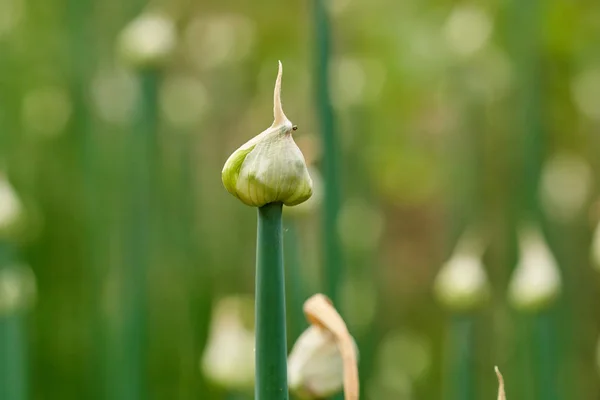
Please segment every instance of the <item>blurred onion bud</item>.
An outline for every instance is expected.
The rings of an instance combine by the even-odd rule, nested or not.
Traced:
[[[594,232],[591,247],[591,256],[593,265],[596,269],[600,270],[600,222],[598,222]]]
[[[358,351],[355,341],[349,333],[344,322],[328,299],[320,293],[312,297],[305,302],[304,309],[307,318],[312,325],[298,338],[288,358],[288,385],[291,392],[304,399],[322,399],[334,394],[344,388],[346,400],[358,400],[358,376],[357,363]]]
[[[255,366],[254,351],[255,334],[253,325],[253,300],[248,298],[231,297],[220,300],[214,309],[208,341],[201,362],[201,368],[205,376],[216,384],[225,388],[236,390],[250,390],[254,384],[254,370]]]
[[[515,308],[525,311],[538,311],[548,306],[559,296],[561,289],[561,278],[558,266],[540,231],[534,227],[527,227],[519,231],[520,259],[509,284],[509,300]]]
[[[176,43],[176,32],[175,25],[171,18],[162,13],[156,12],[145,12],[130,22],[124,29],[119,38],[118,49],[121,56],[125,61],[135,67],[141,68],[148,67],[157,67],[163,65],[168,59],[174,50]]]
[[[317,326],[309,326],[297,340],[288,358],[288,383],[290,390],[302,398],[317,399],[328,397],[340,391],[343,385],[343,361],[334,336],[325,329]]]
[[[20,226],[24,223],[24,211],[21,201],[16,192],[4,174],[0,174],[0,237],[9,237],[18,231]]]
[[[304,202],[295,206],[290,207],[286,206],[283,208],[284,214],[292,217],[296,217],[300,218],[315,213],[319,208],[322,202],[324,190],[323,182],[319,171],[316,168],[308,166],[309,175],[312,180],[312,194],[310,198]]]
[[[464,237],[459,243],[450,259],[442,266],[435,280],[434,287],[434,291],[438,301],[453,311],[470,311],[484,304],[488,299],[490,295],[490,285],[484,267],[482,260],[482,252],[481,245],[475,237]]]
[[[9,315],[20,311],[24,311],[32,307],[36,299],[37,289],[35,276],[31,268],[23,265],[11,265],[4,267],[0,267],[0,316]]]
[[[260,207],[269,203],[282,202],[287,206],[294,206],[304,202],[311,197],[313,184],[303,155],[293,139],[292,132],[296,129],[284,114],[281,102],[281,91],[282,65],[279,61],[279,69],[274,92],[274,122],[269,128],[243,145],[230,156],[226,162],[222,171],[222,180],[226,189],[245,204],[251,206]]]

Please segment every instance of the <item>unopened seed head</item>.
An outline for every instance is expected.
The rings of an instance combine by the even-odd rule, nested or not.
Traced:
[[[525,311],[538,311],[549,306],[559,295],[561,291],[561,278],[558,266],[540,231],[534,227],[527,227],[520,230],[519,235],[520,258],[509,285],[509,300],[515,308]]]
[[[288,359],[288,382],[290,390],[300,397],[308,399],[318,399],[325,398],[340,391],[343,385],[343,362],[341,354],[334,337],[330,332],[318,326],[313,325],[303,332],[294,345]]]
[[[294,141],[292,135],[295,127],[284,114],[281,103],[281,88],[282,66],[279,62],[279,71],[275,85],[274,98],[274,122],[270,127],[237,149],[227,160],[222,171],[222,180],[226,189],[233,195],[249,206],[260,207],[266,204],[277,202],[281,202],[288,206],[294,206],[302,203],[311,197],[313,184],[302,153]]]

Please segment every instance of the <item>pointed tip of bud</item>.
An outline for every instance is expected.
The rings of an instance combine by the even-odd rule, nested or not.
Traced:
[[[283,125],[288,120],[286,116],[283,111],[281,99],[281,86],[283,69],[281,61],[279,59],[278,64],[278,72],[275,85],[274,94],[274,121],[273,126]]]
[[[498,367],[496,366],[495,365],[494,369],[497,376],[499,386],[498,389],[498,400],[506,400],[503,377]]]

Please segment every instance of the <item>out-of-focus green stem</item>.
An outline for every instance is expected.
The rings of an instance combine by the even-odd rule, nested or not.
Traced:
[[[196,240],[196,210],[202,208],[201,199],[196,196],[198,184],[197,178],[194,173],[193,149],[195,148],[191,131],[179,132],[178,138],[180,139],[178,152],[181,164],[179,174],[180,180],[178,190],[178,212],[177,227],[169,239],[174,240],[173,246],[179,246],[183,254],[185,268],[182,272],[187,278],[188,301],[190,302],[190,319],[192,327],[191,333],[193,346],[184,374],[190,385],[190,395],[195,398],[203,396],[210,397],[208,386],[204,376],[197,373],[197,363],[208,336],[213,289],[210,268],[211,263],[207,260],[209,255],[202,243]]]
[[[454,386],[453,394],[451,398],[455,400],[472,400],[475,398],[474,394],[473,379],[472,372],[474,340],[473,327],[474,323],[473,316],[457,314],[452,317],[451,326],[451,338],[450,342],[453,347],[453,357],[451,357],[449,375],[453,377],[451,384]]]
[[[0,314],[0,399],[5,400],[25,400],[28,396],[28,381],[27,377],[28,373],[27,360],[27,334],[24,311],[19,308],[15,310],[9,310],[4,314]],[[0,241],[0,270],[12,261],[10,244]]]
[[[330,25],[324,0],[315,0],[314,9],[316,36],[316,63],[315,80],[316,102],[324,153],[323,162],[323,168],[325,187],[323,221],[323,238],[325,258],[324,262],[325,280],[325,291],[335,304],[339,303],[338,287],[342,277],[343,259],[337,229],[337,222],[341,201],[341,196],[338,160],[338,147],[336,137],[334,114],[330,99],[329,89],[330,85],[328,76],[329,70],[330,42]]]
[[[558,353],[555,349],[556,346],[555,337],[556,330],[551,311],[546,311],[536,316],[533,341],[537,344],[535,353],[537,360],[536,364],[538,377],[536,380],[537,385],[536,392],[536,398],[547,400],[556,400],[561,397],[556,389],[556,385],[547,383],[550,378],[553,382],[557,380],[556,367],[557,363],[553,357]]]
[[[298,234],[297,220],[290,220],[285,222],[285,232],[284,237],[286,266],[288,311],[289,324],[288,325],[290,335],[291,343],[293,343],[307,327],[306,319],[303,313],[303,303],[306,298],[304,290],[304,280],[301,271],[300,248],[300,238]]]
[[[256,361],[255,400],[288,400],[287,371],[287,349],[285,299],[285,281],[283,259],[282,213],[282,203],[270,203],[258,209],[257,249],[256,268],[256,340],[255,353]]]
[[[0,399],[7,400],[23,400],[27,399],[27,344],[25,324],[25,318],[20,311],[3,316],[0,316]]]
[[[543,124],[543,109],[544,89],[542,79],[542,31],[543,1],[533,0],[526,2],[513,1],[512,8],[514,23],[512,42],[515,64],[518,93],[518,132],[521,139],[522,157],[522,178],[519,190],[522,194],[521,213],[523,220],[542,222],[542,215],[538,199],[538,190],[543,160],[545,141],[545,134]],[[539,398],[550,399],[557,397],[557,383],[552,368],[545,364],[561,364],[558,353],[549,343],[548,331],[554,332],[557,328],[549,317],[550,310],[545,310],[542,314],[532,317],[533,333],[531,345],[538,349],[534,363],[536,382]]]
[[[117,383],[116,391],[111,398],[118,400],[139,400],[147,398],[145,381],[147,332],[147,274],[152,248],[151,237],[152,201],[153,197],[152,178],[154,154],[154,143],[157,127],[157,101],[158,73],[153,71],[144,71],[139,73],[142,95],[133,130],[128,153],[129,161],[129,203],[127,209],[127,243],[124,266],[124,271],[122,329],[120,343],[121,356],[113,377]]]

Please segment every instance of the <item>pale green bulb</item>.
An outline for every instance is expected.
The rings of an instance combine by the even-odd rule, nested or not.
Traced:
[[[283,112],[280,98],[281,88],[282,66],[279,61],[279,70],[275,85],[274,98],[274,122],[270,127],[243,145],[230,156],[226,162],[222,171],[222,181],[227,190],[246,204],[251,206],[260,207],[270,203],[281,202],[288,206],[295,206],[311,198],[313,184],[307,168],[304,156],[294,141],[292,135],[295,128]]]

